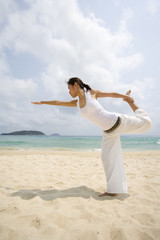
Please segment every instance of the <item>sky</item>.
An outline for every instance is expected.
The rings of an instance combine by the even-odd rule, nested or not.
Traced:
[[[101,135],[101,130],[96,126],[80,116],[77,108],[45,105],[32,105],[31,101],[57,100],[68,101],[72,100],[68,92],[68,87],[66,83],[68,79],[75,76],[80,78],[94,89],[110,92],[117,92],[125,94],[130,88],[135,102],[149,114],[153,123],[153,128],[147,134],[160,136],[160,66],[159,62],[160,52],[160,0],[66,0],[0,0],[0,133],[24,130],[34,130],[41,131],[48,135],[55,133],[63,135]],[[127,114],[132,116],[133,112],[123,99],[104,98],[99,100],[107,111]]]

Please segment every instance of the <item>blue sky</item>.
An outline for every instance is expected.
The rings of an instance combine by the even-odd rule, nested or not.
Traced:
[[[159,59],[160,47],[160,2],[157,0],[144,0],[140,1],[122,0],[114,0],[112,1],[100,0],[8,0],[4,1],[0,0],[0,82],[1,86],[0,91],[0,133],[21,130],[40,130],[47,134],[58,133],[65,135],[101,135],[101,130],[80,116],[77,108],[70,108],[42,105],[44,106],[37,106],[30,104],[31,101],[48,100],[70,100],[66,83],[69,77],[77,76],[90,85],[94,89],[98,89],[109,92],[110,91],[125,93],[128,89],[132,89],[132,94],[139,106],[149,113],[153,122],[153,128],[148,134],[160,134],[160,83],[159,79],[160,73]],[[112,99],[106,98],[100,100],[101,104],[109,111],[124,113],[134,115],[126,103],[119,99]]]

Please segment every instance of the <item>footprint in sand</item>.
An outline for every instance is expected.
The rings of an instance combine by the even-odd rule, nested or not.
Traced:
[[[111,239],[116,240],[127,240],[127,237],[126,237],[124,232],[123,229],[117,228],[113,228],[111,231]]]
[[[31,225],[32,226],[38,229],[41,227],[41,222],[39,218],[37,216],[36,218],[32,220]]]
[[[3,213],[11,215],[15,215],[20,213],[20,210],[15,206],[7,206],[9,207],[0,209],[0,212]]]

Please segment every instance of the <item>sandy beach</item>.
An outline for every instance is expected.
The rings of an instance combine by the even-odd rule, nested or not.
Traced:
[[[104,192],[106,188],[106,184],[104,172],[100,157],[100,152],[48,151],[12,151],[0,151],[0,240],[111,240],[141,240],[160,239],[160,151],[130,152],[123,153],[124,159],[125,169],[128,185],[128,194],[115,197],[105,197],[101,198],[97,195]]]

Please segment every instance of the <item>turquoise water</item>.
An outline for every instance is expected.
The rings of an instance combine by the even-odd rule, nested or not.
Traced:
[[[60,150],[75,150],[96,151],[100,151],[101,147],[101,145],[102,137],[98,136],[93,137],[73,136],[6,136],[0,135],[0,149],[21,150],[28,150],[41,149]],[[134,151],[155,150],[160,150],[160,136],[138,136],[130,135],[128,136],[121,136],[122,147],[123,151]]]

